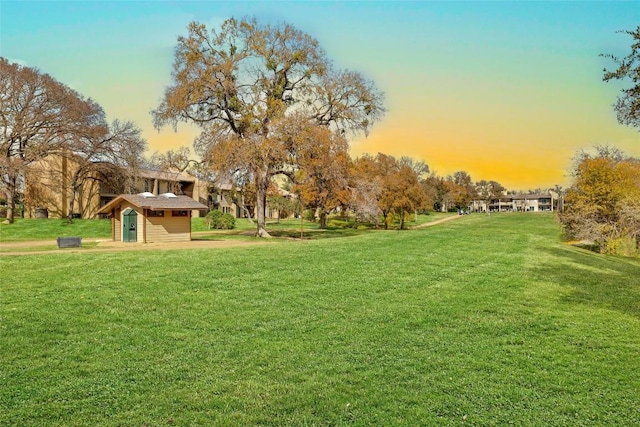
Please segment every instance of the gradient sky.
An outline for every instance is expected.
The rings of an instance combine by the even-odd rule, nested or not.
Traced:
[[[157,106],[170,79],[176,36],[185,34],[190,20],[218,26],[225,18],[252,16],[266,23],[289,22],[317,39],[338,68],[355,69],[374,81],[386,95],[387,113],[368,136],[352,140],[352,155],[384,153],[423,160],[442,177],[463,169],[475,180],[495,180],[513,190],[569,184],[567,172],[576,151],[600,144],[611,144],[636,157],[640,156],[640,132],[618,124],[612,108],[622,84],[602,82],[602,68],[614,66],[599,53],[628,54],[631,38],[615,31],[636,28],[640,21],[640,2],[348,2],[86,1],[0,1],[0,56],[39,69],[100,103],[110,119],[134,120],[142,128],[151,152],[191,145],[196,129],[181,125],[176,134],[169,127],[159,132],[152,127],[150,111]]]

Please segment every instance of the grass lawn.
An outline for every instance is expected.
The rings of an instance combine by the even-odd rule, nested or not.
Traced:
[[[54,240],[58,237],[68,236],[79,236],[85,238],[111,238],[111,220],[88,220],[76,219],[70,224],[64,219],[29,219],[17,218],[14,224],[5,224],[0,221],[0,243],[21,242],[40,240]],[[311,237],[322,238],[350,235],[364,232],[361,230],[351,229],[352,223],[336,218],[331,218],[328,224],[328,230],[318,230],[318,222],[302,221],[303,236],[307,238]],[[208,229],[202,218],[192,218],[192,232],[211,232],[210,236],[197,235],[199,239],[223,238],[234,239],[243,238],[236,236],[256,229],[256,224],[242,218],[235,220],[236,227],[232,230],[212,230]],[[284,219],[279,221],[273,220],[267,221],[267,228],[275,237],[300,237],[301,223],[299,219]],[[407,227],[411,227],[440,219],[453,214],[433,213],[427,215],[419,215],[417,220],[412,216],[411,221],[407,221]],[[47,246],[36,250],[56,249],[56,246]],[[0,249],[0,252],[6,252],[12,249]]]
[[[58,237],[64,237],[79,236],[85,238],[92,238],[111,237],[111,220],[90,220],[76,219],[70,224],[64,219],[29,219],[17,218],[13,224],[5,224],[0,221],[0,242],[11,242],[37,240],[54,240]]]
[[[469,215],[437,226],[406,231],[377,231],[313,240],[277,240],[274,244],[225,249],[121,253],[92,251],[0,258],[0,425],[130,426],[199,425],[214,426],[351,425],[516,426],[640,425],[640,260],[595,254],[562,244],[554,217],[548,214]]]

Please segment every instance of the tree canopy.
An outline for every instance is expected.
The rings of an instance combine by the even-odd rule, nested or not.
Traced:
[[[325,229],[327,225],[327,215],[336,208],[347,205],[349,200],[348,176],[351,160],[348,153],[348,144],[343,135],[332,131],[324,126],[315,126],[310,129],[314,134],[309,136],[313,142],[305,145],[299,152],[298,161],[300,168],[295,178],[295,184],[292,189],[299,197],[304,206],[318,211],[320,218],[320,228]]]
[[[7,196],[7,221],[14,222],[16,198],[23,189],[28,196],[28,189],[34,187],[25,181],[31,166],[51,156],[57,156],[68,161],[68,170],[59,170],[70,187],[69,208],[69,219],[73,213],[76,192],[85,181],[95,174],[107,177],[117,171],[129,170],[140,161],[146,147],[145,142],[140,136],[140,131],[133,123],[116,120],[109,126],[103,108],[96,102],[83,96],[50,76],[36,69],[19,65],[0,57],[0,129],[2,133],[0,141],[0,187]],[[66,192],[67,188],[60,184],[54,191]],[[42,177],[32,177],[36,182]],[[120,179],[121,184],[127,179]],[[49,168],[55,164],[50,162]]]
[[[195,142],[196,151],[203,156],[212,170],[231,179],[254,182],[256,193],[257,235],[268,235],[265,229],[265,204],[267,188],[272,177],[281,173],[293,177],[297,167],[296,152],[306,144],[314,144],[308,125],[323,125],[338,133],[366,132],[384,113],[383,96],[373,83],[357,72],[335,69],[316,39],[289,24],[269,25],[260,23],[253,19],[228,19],[221,26],[210,31],[202,24],[194,22],[189,25],[187,35],[178,38],[171,83],[153,116],[156,128],[186,122],[197,124],[202,132]]]
[[[577,154],[572,172],[573,182],[570,188],[566,191],[564,212],[559,216],[570,238],[581,240],[587,240],[595,242],[603,252],[616,252],[618,244],[626,239],[631,241],[635,250],[640,242],[640,159],[629,157],[619,150],[608,146],[598,146],[595,154],[582,151]]]
[[[68,87],[58,82],[50,76],[35,69],[18,65],[0,57],[0,128],[2,132],[0,143],[0,170],[1,184],[7,196],[7,220],[13,223],[16,198],[27,167],[32,164],[55,152],[61,152],[79,135],[93,135],[107,131],[103,109],[92,100],[86,99]]]
[[[622,89],[614,108],[616,112],[619,123],[640,129],[640,25],[634,30],[620,31],[632,37],[631,52],[626,56],[621,58],[611,54],[601,55],[612,60],[618,67],[613,70],[604,69],[603,80],[608,82],[612,80],[631,81],[632,85],[628,88]]]

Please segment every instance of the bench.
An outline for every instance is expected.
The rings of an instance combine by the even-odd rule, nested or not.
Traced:
[[[58,236],[57,241],[58,248],[76,248],[81,246],[82,237],[59,237]]]

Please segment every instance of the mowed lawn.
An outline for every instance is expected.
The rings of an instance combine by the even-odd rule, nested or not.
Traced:
[[[547,214],[475,214],[431,227],[407,231],[380,231],[314,240],[277,240],[261,246],[210,250],[58,253],[0,258],[0,425],[23,426],[227,426],[426,425],[523,426],[640,425],[640,260],[605,256],[563,245],[554,216]]]

